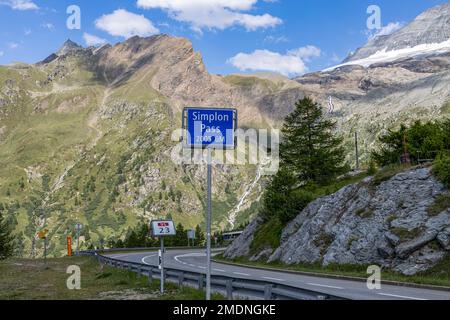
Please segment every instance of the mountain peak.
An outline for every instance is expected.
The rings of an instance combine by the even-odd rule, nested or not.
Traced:
[[[365,59],[375,54],[383,51],[388,52],[414,48],[422,45],[443,44],[450,40],[450,3],[446,3],[429,9],[419,15],[409,24],[392,34],[373,38],[364,46],[358,49],[354,54],[349,56],[344,62],[350,62]],[[418,50],[412,50],[413,53]]]
[[[73,40],[67,39],[59,50],[58,53],[59,56],[68,54],[76,51],[83,50],[83,47],[72,41]]]

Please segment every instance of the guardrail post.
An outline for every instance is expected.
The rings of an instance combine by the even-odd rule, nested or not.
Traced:
[[[200,274],[198,280],[198,289],[201,290],[203,289],[203,281],[204,279],[203,274]]]
[[[266,286],[265,284],[264,291],[264,299],[267,300],[272,300],[272,293],[273,285],[271,284],[267,284]]]
[[[233,281],[232,279],[228,279],[226,282],[226,286],[227,298],[229,300],[233,300]]]
[[[153,281],[153,272],[152,267],[150,267],[148,273],[148,281],[149,285],[152,285]]]
[[[141,265],[138,265],[137,270],[139,275],[143,274],[142,273]]]
[[[184,278],[184,272],[181,272],[178,277],[178,283],[180,287],[183,286]]]

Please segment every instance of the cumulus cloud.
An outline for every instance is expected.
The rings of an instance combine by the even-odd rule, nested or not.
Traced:
[[[4,54],[4,51],[0,51],[0,56],[1,58]]]
[[[375,33],[373,32],[368,32],[369,39],[373,39],[380,36],[384,36],[389,35],[395,32],[400,29],[404,26],[404,23],[398,22],[392,22],[378,30],[377,29]]]
[[[140,36],[144,37],[154,35],[159,33],[159,31],[153,24],[153,23],[142,15],[135,14],[127,11],[123,9],[117,9],[113,13],[104,15],[97,19],[95,23],[96,27],[114,36],[119,36],[127,38],[134,36]]]
[[[83,35],[83,39],[84,39],[87,46],[100,46],[108,42],[104,39],[99,37],[85,32]]]
[[[319,48],[312,46],[308,46],[289,51],[285,54],[282,54],[266,50],[256,50],[251,53],[240,53],[228,60],[230,64],[242,71],[265,71],[276,72],[287,76],[300,75],[308,72],[308,68],[305,62],[307,62],[313,57],[320,56],[321,52]]]
[[[10,43],[9,42],[8,47],[11,49],[15,49],[19,47],[19,44],[14,42]]]
[[[253,31],[260,28],[267,28],[276,26],[282,23],[282,20],[269,14],[256,15],[245,13],[253,9],[258,0],[165,0],[137,0],[138,7],[146,9],[161,9],[167,12],[170,17],[178,21],[190,24],[193,29],[199,32],[205,28],[222,30],[234,26],[242,26],[249,31]]]
[[[0,5],[6,5],[8,6],[14,10],[38,10],[39,8],[33,1],[29,0],[0,0]]]
[[[307,62],[308,62],[314,57],[319,57],[321,54],[321,49],[311,45],[310,45],[296,49],[288,51],[288,54],[291,55],[298,57]]]

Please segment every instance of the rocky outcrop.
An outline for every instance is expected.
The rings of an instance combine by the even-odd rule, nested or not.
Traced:
[[[359,183],[348,186],[329,196],[318,199],[310,204],[291,222],[283,230],[280,245],[267,260],[269,262],[280,261],[286,264],[317,263],[328,264],[357,264],[361,265],[376,264],[409,275],[426,270],[440,261],[449,250],[450,208],[443,208],[439,215],[429,215],[428,210],[439,195],[450,194],[431,174],[429,168],[417,168],[397,175],[379,185],[374,185],[372,178],[367,178]],[[226,257],[236,257],[248,255],[250,240],[257,224],[253,223],[228,249],[225,254]]]

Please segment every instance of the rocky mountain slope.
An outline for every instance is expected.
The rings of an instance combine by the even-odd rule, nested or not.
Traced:
[[[134,37],[113,46],[84,48],[69,40],[56,52],[35,65],[19,64],[0,66],[0,203],[5,204],[25,252],[29,254],[32,236],[45,224],[49,227],[51,252],[63,253],[66,235],[72,233],[75,220],[89,227],[83,230],[82,241],[86,244],[98,244],[124,235],[129,227],[135,225],[139,219],[170,216],[190,227],[203,223],[205,171],[202,166],[180,166],[171,161],[171,149],[177,143],[171,140],[172,130],[180,128],[182,108],[188,106],[225,106],[238,108],[240,128],[279,128],[284,117],[292,111],[296,101],[306,95],[313,97],[328,111],[327,116],[337,121],[340,132],[344,137],[349,162],[353,161],[353,134],[359,132],[362,163],[375,146],[376,139],[385,129],[418,119],[437,119],[450,116],[450,53],[403,58],[395,61],[367,66],[352,65],[310,74],[294,79],[264,74],[219,76],[208,73],[203,63],[201,53],[195,52],[189,40],[163,35],[146,38]],[[214,229],[227,229],[246,221],[256,213],[265,181],[257,166],[217,166],[214,175]],[[450,16],[442,10],[433,16]],[[437,37],[446,37],[445,28]]]
[[[389,52],[393,52],[405,49],[417,48],[417,54],[425,50],[427,46],[447,43],[447,51],[450,50],[450,22],[449,18],[450,14],[450,3],[446,3],[432,8],[422,13],[413,21],[404,27],[390,35],[384,35],[373,38],[364,46],[348,57],[344,62],[352,62],[368,58],[378,52],[384,51]],[[418,46],[422,46],[420,49]]]
[[[409,275],[415,274],[428,269],[444,258],[450,249],[450,208],[436,205],[440,197],[450,197],[450,192],[430,174],[430,168],[417,168],[399,174],[379,184],[371,176],[359,183],[348,186],[329,196],[318,199],[311,203],[291,222],[282,231],[280,248],[264,248],[259,252],[251,252],[251,244],[256,231],[261,223],[260,219],[254,220],[240,237],[234,241],[224,254],[228,259],[246,256],[254,260],[269,261],[280,261],[286,264],[302,264],[320,263],[324,265],[335,264],[356,264],[365,265],[376,264]]]
[[[171,138],[173,130],[181,128],[181,107],[193,105],[198,106],[225,105],[239,108],[240,126],[271,127],[270,120],[261,115],[251,97],[266,89],[266,81],[251,78],[253,89],[247,92],[245,85],[233,85],[234,78],[213,76],[207,73],[199,53],[194,52],[189,41],[162,35],[144,39],[136,37],[116,45],[85,49],[70,41],[66,42],[60,50],[36,65],[18,64],[0,68],[0,175],[0,202],[6,205],[10,217],[23,244],[25,254],[29,254],[33,235],[45,225],[50,231],[50,252],[60,253],[64,251],[66,235],[71,234],[76,220],[85,225],[81,241],[87,245],[105,243],[110,239],[124,236],[129,227],[134,226],[141,217],[147,219],[170,216],[190,228],[203,223],[205,172],[204,166],[189,165],[179,166],[171,160],[171,150],[177,144]],[[260,197],[262,180],[257,167],[250,166],[217,166],[214,175],[214,229],[226,229],[245,221],[256,209],[253,203]]]

